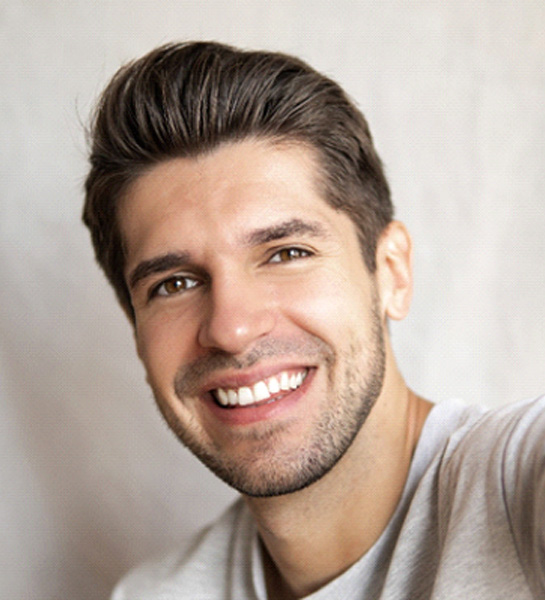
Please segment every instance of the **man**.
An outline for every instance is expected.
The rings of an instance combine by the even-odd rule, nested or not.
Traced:
[[[189,552],[138,569],[116,588],[115,600],[181,599],[396,598],[537,598],[545,595],[545,526],[544,399],[489,413],[453,402],[434,406],[407,388],[394,359],[386,322],[406,316],[411,298],[411,240],[404,226],[394,220],[388,187],[365,120],[336,84],[294,58],[272,53],[243,52],[211,42],[164,46],[120,70],[104,92],[92,128],[91,170],[87,180],[84,219],[90,229],[97,256],[135,330],[137,349],[160,409],[173,431],[212,471],[240,492],[243,498],[197,540]]]

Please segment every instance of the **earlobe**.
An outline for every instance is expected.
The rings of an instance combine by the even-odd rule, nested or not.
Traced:
[[[413,278],[412,273],[412,240],[404,224],[398,221],[393,221],[386,228],[380,236],[377,246],[377,270],[376,274],[383,314],[391,319],[400,320],[406,317],[409,311],[412,295]]]

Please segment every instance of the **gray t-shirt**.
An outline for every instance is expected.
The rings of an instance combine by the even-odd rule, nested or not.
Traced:
[[[313,600],[517,600],[545,598],[545,398],[511,405],[499,410],[485,411],[452,400],[433,407],[425,424],[413,458],[401,500],[391,520],[374,546],[343,574],[307,598]],[[167,558],[140,567],[127,576],[114,591],[112,600],[266,600],[260,543],[252,516],[240,499],[214,524],[202,533],[187,552],[170,554]]]

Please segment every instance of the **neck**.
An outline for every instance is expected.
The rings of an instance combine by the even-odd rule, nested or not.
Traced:
[[[341,574],[366,553],[378,539],[390,520],[401,496],[414,450],[431,404],[411,392],[396,371],[396,377],[383,391],[371,413],[349,450],[328,474],[307,488],[295,493],[271,498],[245,498],[256,520],[266,558],[264,563],[269,597],[281,600],[299,598],[315,591]]]

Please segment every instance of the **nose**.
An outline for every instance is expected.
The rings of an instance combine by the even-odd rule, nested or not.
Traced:
[[[255,341],[271,332],[275,325],[276,319],[273,306],[268,293],[254,281],[250,281],[250,277],[227,275],[219,279],[215,279],[211,283],[203,318],[198,335],[199,344],[204,348],[219,350],[234,355],[241,354],[248,349]]]

